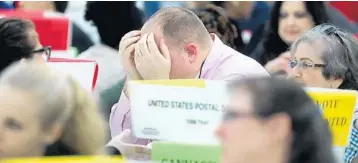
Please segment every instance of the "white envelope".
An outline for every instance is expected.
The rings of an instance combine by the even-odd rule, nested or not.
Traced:
[[[47,64],[51,67],[61,72],[62,72],[66,73],[70,75],[79,82],[82,87],[89,91],[92,91],[95,86],[97,80],[98,72],[98,66],[96,62],[94,61],[87,60],[71,59],[54,59],[52,58]]]
[[[222,106],[227,103],[228,98],[227,97],[226,86],[223,82],[213,81],[204,81],[206,88],[173,86],[153,84],[144,84],[136,82],[129,83],[132,119],[132,130],[135,136],[141,138],[163,140],[182,143],[217,144],[219,143],[215,135],[212,131],[216,129],[220,123],[223,110]],[[214,91],[216,95],[211,95]]]

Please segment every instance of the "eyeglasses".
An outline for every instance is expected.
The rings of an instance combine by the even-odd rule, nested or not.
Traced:
[[[289,63],[289,65],[291,68],[295,68],[297,66],[300,68],[306,69],[308,68],[321,67],[325,67],[325,64],[318,64],[312,63],[305,61],[290,60]]]
[[[52,49],[51,46],[45,46],[45,47],[32,51],[31,54],[36,55],[40,55],[45,59],[43,60],[48,61],[50,58]]]
[[[255,113],[245,112],[241,112],[236,109],[233,108],[229,106],[225,106],[224,111],[223,117],[223,121],[226,122],[238,119],[239,118],[257,117],[261,117],[262,116]],[[262,115],[263,117],[266,115]]]
[[[246,113],[235,111],[230,109],[230,110],[225,111],[223,115],[223,121],[226,122],[227,122],[238,119],[238,118],[251,117],[255,116],[254,114],[250,113]]]

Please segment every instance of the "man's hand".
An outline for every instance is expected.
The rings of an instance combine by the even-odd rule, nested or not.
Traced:
[[[150,34],[144,34],[136,45],[135,50],[135,56],[134,58],[136,67],[143,79],[148,80],[165,79],[169,79],[169,75],[171,68],[171,60],[168,48],[167,47],[164,43],[164,39],[161,39],[159,49],[155,41],[154,34],[152,33]]]
[[[127,79],[138,80],[142,79],[142,78],[136,68],[134,61],[134,52],[136,43],[137,43],[140,38],[140,31],[133,31],[129,32],[125,35],[122,38],[120,42],[119,48],[119,52],[121,56],[122,63],[124,67],[128,74]]]
[[[137,160],[150,160],[151,158],[151,152],[152,150],[150,145],[144,146],[142,145],[130,144],[130,139],[131,131],[127,129],[128,130],[125,130],[119,135],[113,138],[107,145],[107,146],[111,146],[117,148],[120,152],[126,159]]]

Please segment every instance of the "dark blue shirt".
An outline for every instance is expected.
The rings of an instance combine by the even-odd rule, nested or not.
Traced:
[[[270,7],[266,2],[260,1],[256,1],[250,17],[247,19],[242,19],[236,20],[241,30],[247,30],[256,31],[260,25],[264,24],[270,17]]]

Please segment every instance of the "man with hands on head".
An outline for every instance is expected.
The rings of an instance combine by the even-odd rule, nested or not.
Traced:
[[[174,7],[161,9],[146,22],[140,31],[131,31],[122,38],[119,49],[122,59],[123,65],[127,72],[127,81],[132,80],[178,79],[194,79],[192,78],[211,80],[234,80],[256,76],[269,76],[268,72],[258,63],[254,60],[236,51],[222,43],[220,39],[214,34],[209,34],[202,22],[194,13],[184,8]],[[130,109],[127,89],[125,87],[124,92],[121,96],[118,103],[113,106],[110,118],[110,128],[113,141],[123,137],[123,133],[129,136],[125,142],[118,141],[127,144],[147,145],[151,140],[139,139],[130,134],[130,132],[124,130],[131,128],[130,116]]]

